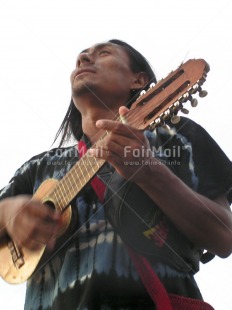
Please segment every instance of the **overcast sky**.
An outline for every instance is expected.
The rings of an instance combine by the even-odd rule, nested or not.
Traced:
[[[232,83],[232,38],[231,34],[232,22],[232,4],[230,0],[175,0],[112,1],[96,0],[73,1],[69,0],[0,0],[0,118],[1,140],[0,167],[0,187],[5,186],[17,168],[33,155],[50,148],[56,132],[62,120],[70,100],[70,91],[69,76],[74,67],[77,55],[82,50],[95,43],[114,38],[125,40],[139,50],[151,63],[159,79],[163,78],[172,70],[176,69],[182,62],[192,58],[203,58],[209,63],[211,68],[204,87],[210,93],[207,97],[200,100],[198,108],[190,109],[189,117],[204,126],[219,144],[231,160],[232,153],[230,120],[231,100],[230,90]],[[196,277],[204,298],[218,310],[231,310],[232,268],[232,257],[225,259],[217,258],[205,266],[201,264],[201,271]],[[1,305],[5,303],[4,310],[22,310],[26,284],[12,286],[0,280],[0,299]]]

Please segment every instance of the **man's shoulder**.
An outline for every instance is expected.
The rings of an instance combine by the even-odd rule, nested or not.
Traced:
[[[64,161],[66,164],[66,166],[69,162],[70,164],[78,159],[78,152],[75,144],[71,146],[65,147],[55,147],[37,154],[28,159],[16,172],[16,175],[21,174],[28,170],[32,171],[33,169],[37,170],[40,166],[40,168],[46,165],[51,165],[55,166],[62,165]]]
[[[36,155],[35,155],[29,159],[29,162],[38,161],[49,160],[61,158],[73,158],[74,156],[78,157],[78,151],[76,145],[71,145],[73,146],[63,147],[55,147],[48,150],[42,152]]]

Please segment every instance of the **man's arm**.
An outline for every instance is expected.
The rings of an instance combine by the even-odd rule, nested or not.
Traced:
[[[56,212],[51,209],[44,206],[40,201],[33,199],[29,196],[23,195],[13,197],[5,198],[0,201],[0,237],[2,237],[7,233],[18,245],[22,245],[32,250],[37,249],[41,243],[46,245],[50,242],[53,243],[56,236],[60,228],[60,214]]]
[[[144,181],[140,181],[137,183],[161,209],[181,232],[193,243],[221,257],[226,257],[230,255],[232,251],[232,214],[230,210],[230,207],[225,194],[219,197],[213,201],[202,195],[195,192],[186,185],[165,166],[163,165],[155,165],[151,164],[145,166],[140,172],[143,176]],[[151,162],[158,159],[152,158]]]
[[[134,182],[141,187],[168,217],[172,222],[192,243],[209,251],[221,257],[226,257],[232,253],[232,215],[225,194],[213,201],[204,196],[197,193],[190,188],[167,167],[159,162],[159,161],[152,153],[148,140],[141,131],[121,123],[108,120],[101,120],[96,123],[97,127],[108,133],[104,139],[100,141],[89,151],[92,155],[105,160],[112,164],[118,173],[126,179]],[[125,160],[131,162],[135,161],[140,164],[134,165],[124,165]],[[127,110],[121,109],[122,114]],[[125,149],[127,150],[125,155]]]

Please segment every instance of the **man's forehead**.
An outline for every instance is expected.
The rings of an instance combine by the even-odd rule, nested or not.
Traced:
[[[110,42],[107,42],[103,43],[98,43],[92,46],[81,51],[81,53],[87,53],[91,51],[93,52],[93,51],[101,49],[105,47],[110,47],[119,48],[120,46],[116,44]]]

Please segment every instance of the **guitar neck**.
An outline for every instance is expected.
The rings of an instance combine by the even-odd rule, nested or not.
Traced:
[[[73,167],[57,184],[55,188],[49,194],[48,201],[51,201],[55,203],[56,209],[63,211],[81,190],[94,176],[104,164],[105,161],[97,158],[88,154],[88,151]]]
[[[150,88],[133,103],[129,111],[126,115],[127,124],[140,130],[149,129],[153,129],[157,126],[162,126],[168,118],[169,119],[174,122],[177,114],[183,107],[183,103],[189,100],[193,106],[196,106],[192,97],[197,91],[202,98],[204,93],[201,89],[201,85],[205,82],[206,76],[209,70],[209,65],[202,59],[192,59],[183,64],[154,86],[151,85]],[[90,155],[87,152],[64,177],[64,178],[60,180],[55,188],[49,193],[47,201],[54,202],[56,207],[62,211],[63,211],[84,186],[91,180],[100,168],[104,165],[105,161]],[[123,121],[119,116],[118,120]]]

